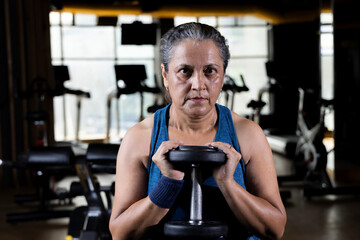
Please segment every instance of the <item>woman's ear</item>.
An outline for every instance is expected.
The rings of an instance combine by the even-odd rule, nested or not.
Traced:
[[[168,90],[168,85],[167,74],[165,70],[165,68],[163,64],[161,64],[162,75],[163,79],[163,83],[166,90]]]

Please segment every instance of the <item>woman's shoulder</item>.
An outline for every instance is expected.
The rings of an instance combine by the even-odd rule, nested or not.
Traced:
[[[256,149],[260,149],[264,147],[267,147],[267,143],[265,135],[261,127],[256,123],[252,121],[233,112],[232,113],[232,117],[236,134],[237,136],[241,152],[244,159],[245,165],[251,157],[253,151],[256,151]]]
[[[153,125],[154,114],[152,114],[140,122],[131,127],[126,133],[124,137],[123,141],[130,141],[132,140],[136,142],[147,140],[149,138],[151,138],[152,131]]]
[[[154,115],[150,115],[150,116],[146,118],[142,121],[136,124],[127,131],[121,143],[121,149],[125,154],[141,160],[146,165],[146,159],[150,152],[150,147],[151,139],[153,124]]]
[[[244,134],[246,135],[248,134],[261,133],[263,132],[259,125],[252,121],[232,111],[231,114],[234,125],[236,132],[241,131],[243,135]]]

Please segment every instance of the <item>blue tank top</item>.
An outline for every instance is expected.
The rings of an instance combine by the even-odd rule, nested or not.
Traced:
[[[203,220],[213,220],[226,222],[229,227],[229,233],[227,239],[258,239],[242,227],[239,223],[226,202],[209,170],[202,172],[203,210]],[[161,143],[169,140],[168,131],[168,120],[170,104],[154,113],[154,121],[151,142],[151,148],[148,166],[148,194],[156,185],[162,175],[158,167],[151,161],[152,157],[156,152]],[[170,220],[188,220],[190,216],[190,205],[191,183],[189,174],[185,174],[185,183],[183,188],[173,206],[165,217],[158,225],[158,232],[162,232],[163,223]],[[215,141],[228,143],[240,153],[238,140],[236,135],[230,110],[223,106],[216,104],[218,116],[218,126]],[[235,171],[234,176],[235,181],[245,189],[245,168],[243,159],[241,159]],[[158,235],[152,239],[161,239]]]

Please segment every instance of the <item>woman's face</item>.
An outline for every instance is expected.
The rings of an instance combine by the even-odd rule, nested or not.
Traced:
[[[223,84],[224,76],[223,62],[218,48],[212,40],[204,40],[200,41],[188,38],[182,41],[172,50],[172,57],[169,63],[168,73],[166,73],[162,65],[162,73],[164,81],[164,85],[169,91],[172,100],[172,104],[177,108],[194,117],[206,115],[214,107],[219,95]]]

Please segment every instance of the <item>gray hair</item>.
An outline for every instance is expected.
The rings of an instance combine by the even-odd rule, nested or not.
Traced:
[[[185,23],[171,29],[161,38],[160,45],[160,49],[161,61],[164,66],[166,74],[168,73],[169,61],[170,63],[172,53],[172,49],[177,45],[183,40],[189,38],[201,41],[208,39],[213,40],[216,45],[219,49],[223,62],[224,73],[226,70],[230,56],[229,47],[225,38],[215,28],[208,25],[194,22]]]

